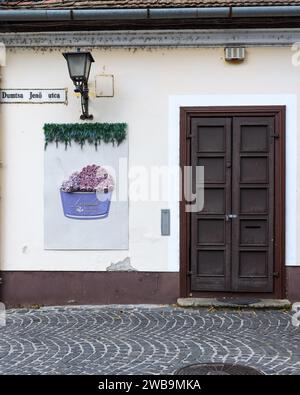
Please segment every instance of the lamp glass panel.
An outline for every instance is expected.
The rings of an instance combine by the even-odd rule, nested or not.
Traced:
[[[85,77],[87,81],[89,78],[90,70],[92,61],[91,63],[91,59],[90,56],[87,56],[86,62],[85,73]]]
[[[86,55],[85,53],[77,53],[73,54],[68,54],[68,64],[70,76],[72,79],[75,78],[84,78],[85,76]]]

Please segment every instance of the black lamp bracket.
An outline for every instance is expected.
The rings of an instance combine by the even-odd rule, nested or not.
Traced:
[[[73,90],[77,93],[80,93],[81,97],[81,100],[82,114],[80,117],[81,120],[91,120],[93,119],[93,115],[89,113],[89,91],[88,86],[86,81],[81,81],[79,82],[74,82],[75,86],[75,90]]]

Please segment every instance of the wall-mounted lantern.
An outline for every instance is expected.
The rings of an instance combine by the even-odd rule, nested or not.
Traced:
[[[88,105],[89,100],[89,96],[88,81],[90,72],[91,64],[94,60],[90,52],[79,52],[73,52],[63,53],[63,55],[67,61],[70,77],[74,84],[75,88],[75,92],[80,93],[81,97],[82,114],[79,118],[83,120],[88,119],[93,119],[93,115],[89,114]]]

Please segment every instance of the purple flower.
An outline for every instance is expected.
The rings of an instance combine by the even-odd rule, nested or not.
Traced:
[[[97,191],[104,192],[106,193],[109,192],[113,191],[114,187],[114,183],[113,178],[109,175],[107,175],[107,177],[102,179],[98,185],[97,187]]]
[[[67,192],[78,192],[76,191],[85,192],[97,192],[95,191],[106,192],[114,190],[114,182],[112,177],[108,173],[106,169],[100,166],[94,164],[85,166],[80,172],[76,172],[72,173],[68,180],[63,181],[61,188],[62,191]]]

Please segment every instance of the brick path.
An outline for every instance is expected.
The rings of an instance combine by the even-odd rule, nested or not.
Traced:
[[[188,310],[176,308],[154,306],[150,307],[118,306],[84,307],[46,308],[38,310],[9,310],[7,316],[7,326],[0,328],[0,374],[172,374],[180,367],[197,362],[217,362],[240,363],[258,368],[268,374],[300,374],[300,329],[292,326],[290,313],[275,311],[228,311]]]

